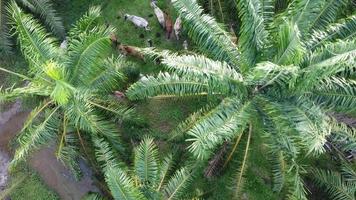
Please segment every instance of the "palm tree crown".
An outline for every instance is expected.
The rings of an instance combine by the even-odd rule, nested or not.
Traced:
[[[114,121],[130,117],[132,110],[128,108],[122,103],[118,103],[111,94],[124,78],[123,74],[118,70],[127,64],[120,58],[109,57],[112,51],[110,35],[115,29],[99,24],[100,8],[94,7],[77,22],[69,33],[68,48],[60,48],[55,39],[49,36],[41,25],[33,17],[23,12],[14,1],[9,8],[12,18],[11,22],[18,37],[22,52],[29,65],[30,71],[28,77],[2,68],[1,70],[17,75],[27,81],[26,86],[18,88],[9,88],[1,91],[0,100],[10,100],[15,98],[38,97],[40,100],[37,107],[30,114],[19,136],[20,145],[15,154],[13,164],[26,157],[32,149],[53,141],[59,145],[56,153],[58,158],[75,170],[78,166],[75,161],[78,154],[77,144],[81,144],[85,151],[83,139],[89,139],[95,135],[108,141],[116,147],[120,147],[119,133]],[[106,118],[108,115],[111,119]],[[80,133],[88,133],[83,135]]]
[[[106,181],[115,200],[134,200],[157,199],[164,199],[168,200],[181,199],[185,199],[182,197],[191,195],[191,193],[186,193],[189,186],[192,181],[192,171],[185,167],[180,168],[176,172],[172,171],[173,167],[173,162],[172,155],[167,156],[161,160],[159,157],[159,152],[157,147],[151,138],[146,137],[135,149],[134,166],[128,169],[126,165],[118,160],[109,144],[102,139],[95,139],[95,145],[97,149],[96,154],[98,161],[102,163]],[[99,197],[92,196],[93,200],[94,199]]]
[[[173,52],[148,49],[141,50],[146,56],[160,59],[167,72],[160,73],[157,77],[146,76],[129,88],[127,94],[130,99],[135,100],[157,96],[164,97],[205,96],[222,100],[216,107],[209,106],[195,113],[179,126],[175,133],[185,133],[190,137],[186,140],[189,144],[188,150],[198,159],[207,160],[227,140],[230,145],[230,150],[226,163],[231,159],[241,138],[247,138],[243,157],[235,178],[235,198],[242,187],[243,174],[247,166],[249,148],[253,145],[266,145],[269,150],[266,156],[272,159],[273,169],[274,191],[280,191],[284,186],[288,186],[288,199],[306,199],[306,190],[303,185],[302,175],[305,171],[301,160],[306,155],[317,156],[325,152],[324,145],[331,135],[342,135],[350,143],[349,148],[355,147],[356,141],[354,132],[348,127],[342,125],[333,118],[332,111],[347,112],[354,110],[356,103],[356,83],[353,78],[356,54],[356,16],[352,15],[339,20],[339,11],[349,1],[320,0],[316,1],[298,0],[291,2],[282,13],[276,14],[273,0],[237,0],[237,8],[242,22],[237,46],[232,42],[228,33],[212,18],[204,13],[195,0],[172,0],[173,4],[181,16],[187,33],[205,55],[181,55]],[[263,137],[262,144],[253,142],[252,137]]]

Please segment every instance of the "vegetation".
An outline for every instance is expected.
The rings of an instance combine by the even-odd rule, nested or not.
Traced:
[[[119,68],[127,64],[119,58],[107,58],[111,51],[111,42],[108,36],[115,30],[111,27],[101,26],[97,24],[100,13],[100,8],[91,8],[88,13],[69,31],[68,48],[59,48],[55,39],[49,36],[37,21],[25,13],[13,2],[9,8],[12,14],[12,23],[18,36],[22,51],[30,67],[28,75],[23,75],[1,68],[0,69],[23,78],[26,82],[26,86],[17,88],[10,88],[2,91],[2,100],[9,100],[19,97],[40,97],[38,106],[31,113],[27,120],[19,137],[20,146],[17,150],[12,164],[14,164],[26,157],[33,148],[55,141],[58,146],[57,157],[65,163],[74,171],[78,171],[79,167],[76,161],[78,156],[78,149],[79,143],[85,149],[83,140],[91,137],[82,134],[97,134],[107,139],[117,147],[119,143],[119,133],[113,121],[118,120],[128,119],[132,111],[124,105],[119,103],[111,95],[113,90],[119,87],[120,81],[125,77],[119,72]],[[109,114],[104,117],[100,116],[105,112],[115,113],[115,117],[108,119]]]
[[[53,8],[53,6],[50,0],[17,0],[19,5],[32,13],[37,15],[40,19],[44,21],[47,27],[55,34],[59,37],[64,38],[64,28],[61,19]],[[1,0],[0,3],[0,53],[9,53],[11,49],[12,44],[10,28],[8,26],[8,19],[12,13],[11,14],[11,10],[6,10],[6,6],[11,2],[6,0]]]
[[[191,170],[186,167],[183,167],[172,173],[173,159],[171,154],[162,159],[159,159],[159,150],[151,138],[146,137],[135,149],[135,156],[133,168],[129,170],[133,173],[131,176],[127,174],[128,169],[123,162],[118,161],[111,149],[110,145],[103,140],[98,139],[94,142],[97,149],[96,155],[99,162],[102,162],[105,179],[114,198],[118,200],[125,199],[180,199],[185,196],[192,196],[192,193],[187,189],[193,178]]]
[[[226,166],[234,156],[236,148],[242,138],[246,140],[244,155],[241,159],[241,164],[235,167],[236,171],[233,195],[238,198],[243,185],[243,173],[246,171],[250,146],[267,146],[266,156],[271,158],[273,171],[274,191],[278,192],[287,187],[288,192],[287,196],[291,199],[306,199],[307,195],[302,176],[305,171],[303,161],[306,155],[317,156],[325,152],[324,146],[328,138],[332,139],[336,135],[347,137],[348,145],[355,146],[355,136],[353,131],[343,127],[330,113],[333,109],[339,112],[350,112],[356,104],[352,68],[355,63],[356,48],[354,44],[355,16],[351,16],[345,19],[337,19],[339,10],[347,1],[331,4],[325,1],[295,1],[289,4],[287,9],[278,15],[274,15],[273,1],[254,2],[238,1],[239,15],[242,21],[238,47],[232,42],[227,32],[212,18],[205,14],[196,1],[178,0],[172,2],[181,15],[190,36],[207,56],[197,55],[178,55],[172,52],[147,49],[141,50],[149,57],[160,60],[169,73],[161,73],[156,77],[149,76],[132,85],[127,93],[129,99],[134,100],[157,96],[205,96],[222,100],[217,107],[208,107],[194,114],[178,127],[176,132],[188,135],[189,151],[199,160],[209,160],[218,149],[226,148],[226,141],[229,141],[230,151],[223,166]],[[251,137],[264,137],[257,143],[252,142]]]
[[[181,41],[163,39],[165,34],[158,24],[148,0],[122,1],[65,1],[53,3],[63,16],[63,23],[68,32],[65,41],[60,44],[64,35],[57,34],[55,39],[34,16],[29,14],[21,1],[11,1],[6,11],[10,16],[9,21],[28,68],[13,69],[0,62],[0,71],[12,74],[18,79],[5,78],[7,82],[17,81],[16,86],[10,87],[5,83],[0,91],[0,102],[7,102],[18,98],[31,100],[36,103],[17,139],[18,145],[12,164],[13,179],[9,188],[11,199],[59,199],[42,184],[36,174],[21,165],[34,150],[45,145],[55,145],[57,157],[80,179],[79,157],[87,158],[95,172],[96,183],[102,194],[90,193],[84,199],[90,200],[115,199],[341,199],[354,199],[356,191],[356,167],[354,161],[347,160],[356,148],[356,131],[353,124],[344,119],[355,115],[356,96],[354,67],[356,60],[356,21],[354,1],[344,0],[291,1],[275,0],[173,0],[169,3],[162,0],[156,3],[174,18],[180,16],[183,21],[183,41],[187,35],[194,44],[190,44],[190,51],[181,50]],[[146,61],[139,61],[135,59],[118,55],[116,43],[109,40],[115,35],[121,43],[140,47],[135,49],[144,55]],[[148,32],[136,28],[121,17],[126,13],[133,14],[147,18],[152,29]],[[152,39],[155,48],[146,48],[148,39]],[[139,80],[130,86],[138,77],[138,73],[146,74]],[[140,121],[131,107],[140,112]],[[139,73],[131,61],[140,66]],[[115,92],[126,97],[115,98]],[[102,8],[89,6],[100,3]],[[83,17],[82,11],[90,9]],[[50,30],[55,30],[45,21]],[[120,93],[127,88],[126,94]]]

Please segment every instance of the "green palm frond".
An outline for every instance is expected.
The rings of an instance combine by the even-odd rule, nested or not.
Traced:
[[[193,55],[183,55],[181,56],[171,56],[162,60],[162,64],[166,65],[167,69],[170,71],[186,77],[188,76],[205,78],[210,79],[215,79],[220,81],[224,81],[228,78],[233,81],[238,82],[242,80],[242,76],[234,69],[225,62],[215,61],[207,58],[203,56]]]
[[[58,15],[58,14],[53,8],[52,2],[49,0],[20,0],[19,2],[24,4],[24,6],[28,8],[31,12],[39,16],[55,35],[61,38],[63,38],[65,34],[64,26],[63,25],[62,20]]]
[[[59,107],[56,107],[56,108],[48,110],[48,112],[43,121],[38,125],[29,126],[27,129],[23,130],[21,134],[18,139],[18,141],[20,145],[20,147],[16,150],[14,158],[12,162],[12,165],[14,165],[23,159],[28,155],[30,151],[39,146],[45,144],[56,137],[57,135],[58,129],[57,125],[56,120],[58,120],[58,116],[56,112],[58,111]]]
[[[21,50],[26,59],[29,63],[32,70],[36,72],[40,71],[43,64],[48,60],[57,56],[56,40],[50,37],[49,36],[44,27],[41,26],[40,23],[31,16],[24,13],[20,7],[13,1],[12,1],[7,10],[11,14],[10,18],[11,18],[10,22],[13,27],[14,31],[18,36],[18,40],[20,44]]]
[[[281,65],[299,64],[301,61],[305,53],[305,49],[301,39],[301,34],[297,25],[293,22],[289,22],[285,20],[284,20],[282,25],[279,26],[277,41],[277,54],[274,60],[276,64]]]
[[[125,76],[123,74],[120,70],[123,66],[130,64],[126,62],[124,62],[122,57],[115,58],[111,57],[112,58],[105,59],[103,63],[99,65],[96,75],[94,72],[85,82],[94,89],[99,91],[101,93],[110,93],[115,89],[125,80]]]
[[[239,13],[242,23],[240,31],[239,46],[246,69],[253,67],[255,63],[258,58],[259,54],[267,45],[269,34],[267,30],[265,19],[266,20],[270,19],[272,10],[270,9],[271,7],[272,1],[251,0],[252,1],[242,0],[237,0],[237,5]]]
[[[311,21],[309,27],[308,32],[314,31],[317,30],[322,30],[326,28],[328,24],[335,22],[336,19],[338,14],[340,13],[340,9],[346,6],[348,2],[348,0],[327,0],[323,2],[322,8],[318,11],[318,15],[314,18],[309,18],[313,20]]]
[[[129,99],[134,100],[143,99],[155,96],[177,96],[202,95],[206,95],[209,93],[208,88],[208,82],[197,78],[190,78],[180,77],[174,74],[171,75],[167,73],[161,73],[155,78],[151,76],[144,77],[129,88],[126,93]]]
[[[191,143],[188,148],[191,153],[195,156],[200,159],[208,159],[214,149],[226,140],[230,140],[238,135],[236,134],[241,134],[246,127],[246,125],[252,114],[252,108],[251,102],[247,102],[244,104],[235,99],[225,99],[221,104],[216,107],[209,112],[198,120],[196,124],[186,133],[192,137],[186,140]]]
[[[296,79],[298,75],[298,67],[292,65],[288,66],[280,66],[270,62],[261,62],[263,63],[258,63],[248,74],[245,80],[246,84],[257,85],[262,85],[262,87],[265,87],[269,85],[276,84],[282,87],[287,85],[292,86],[293,86]]]
[[[329,109],[336,108],[340,109],[345,112],[351,112],[355,108],[356,102],[356,94],[355,87],[356,83],[354,80],[350,80],[342,78],[334,77],[330,77],[332,78],[326,79],[316,86],[315,89],[305,94],[305,95],[322,106]]]
[[[78,138],[77,138],[72,134],[67,134],[63,133],[63,144],[60,144],[60,145],[56,153],[57,159],[64,163],[65,167],[66,165],[74,175],[74,177],[78,180],[80,179],[82,175],[81,170],[79,164],[79,155],[80,155],[78,146],[77,144],[79,143]],[[66,129],[62,130],[66,132]]]
[[[16,99],[17,98],[22,98],[30,96],[46,96],[50,95],[51,91],[51,88],[44,87],[40,85],[33,84],[29,84],[29,85],[22,87],[14,88],[10,88],[4,89],[0,88],[0,102],[4,102]]]
[[[289,193],[287,197],[290,200],[307,200],[307,195],[306,197],[307,192],[304,185],[304,182],[300,174],[303,169],[302,170],[300,166],[293,166],[294,170],[293,168],[292,172],[289,172],[289,181],[291,182],[289,190]]]
[[[194,40],[203,51],[213,58],[220,60],[224,60],[232,64],[238,69],[239,62],[238,61],[239,54],[236,47],[231,40],[229,34],[223,29],[220,26],[213,18],[203,13],[203,9],[197,4],[196,0],[172,0],[173,4],[180,14],[184,23],[185,27],[188,31],[188,35]]]
[[[162,189],[164,191],[165,197],[166,200],[178,200],[182,196],[188,191],[189,186],[193,180],[193,176],[192,174],[193,172],[186,168],[182,168],[179,170],[172,176],[167,183]]]
[[[172,140],[176,140],[180,139],[197,123],[204,115],[208,113],[211,108],[213,108],[213,105],[207,105],[207,106],[201,109],[200,109],[192,114],[184,121],[179,124],[178,125],[176,128],[171,131],[171,138]]]
[[[356,53],[356,48],[355,41],[339,41],[334,43],[328,44],[312,53],[309,57],[305,62],[306,67],[302,70],[303,76],[302,80],[299,81],[299,85],[301,89],[309,89],[315,85],[319,84],[324,79],[329,78],[342,72],[344,77],[349,76],[354,74],[353,69],[355,61]]]
[[[285,162],[284,157],[282,152],[275,153],[273,152],[269,158],[270,161],[272,166],[272,176],[273,186],[272,190],[276,192],[280,192],[285,184],[285,180],[286,168],[287,167]]]
[[[147,183],[150,184],[154,183],[157,178],[158,174],[158,151],[157,147],[154,143],[152,138],[145,138],[135,150],[135,159],[134,163],[135,172],[141,182],[145,184]]]
[[[242,188],[243,190],[244,180],[244,173],[246,172],[248,165],[247,167],[248,158],[248,154],[250,146],[251,136],[253,130],[251,129],[253,128],[251,122],[249,125],[248,136],[246,146],[244,152],[242,161],[240,166],[237,171],[236,175],[236,179],[234,179],[233,190],[233,195],[234,199],[240,199]]]
[[[326,27],[325,30],[319,31],[314,31],[311,35],[310,40],[306,41],[307,48],[312,50],[319,47],[323,44],[327,42],[334,41],[338,39],[348,40],[349,39],[354,39],[356,35],[356,15],[352,15],[347,18],[339,20],[337,23],[331,24]]]
[[[97,63],[98,57],[101,58],[107,57],[111,51],[111,42],[109,36],[114,30],[114,29],[110,27],[106,28],[105,26],[99,26],[92,29],[90,33],[86,34],[81,34],[77,39],[69,40],[68,51],[68,57],[67,66],[71,66],[70,76],[70,80],[76,84],[83,84],[89,86],[91,80],[95,79],[98,74],[102,73],[105,69],[100,65],[103,63]]]
[[[315,19],[322,11],[322,9],[325,3],[325,1],[302,0],[294,0],[296,1],[292,1],[288,7],[288,9],[282,14],[286,15],[288,14],[289,19],[294,22],[300,31],[303,35],[303,37],[306,32],[307,34],[308,28],[311,26],[312,20],[309,19]]]
[[[157,187],[156,191],[160,191],[164,184],[166,184],[167,178],[169,177],[172,165],[173,165],[173,161],[172,154],[170,154],[164,158],[161,163],[159,168],[159,172],[157,182]]]
[[[0,0],[0,53],[3,54],[8,53],[10,52],[12,43],[11,40],[9,32],[9,29],[7,25],[8,21],[8,17],[6,13],[4,12],[6,11],[5,6],[6,6],[4,0]]]
[[[325,191],[329,194],[332,199],[339,200],[355,200],[356,184],[355,182],[347,182],[343,180],[341,175],[339,173],[327,170],[315,169],[313,169],[311,173],[314,180],[317,185],[322,188],[325,188]]]
[[[82,33],[87,34],[97,25],[101,15],[101,8],[96,6],[94,6],[89,8],[88,12],[87,12],[77,21],[73,27],[69,32],[70,40],[78,37]]]

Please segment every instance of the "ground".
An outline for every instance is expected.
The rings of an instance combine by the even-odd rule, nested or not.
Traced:
[[[118,37],[121,42],[125,44],[143,47],[147,46],[147,39],[152,39],[155,46],[163,49],[182,50],[182,41],[176,41],[175,39],[167,40],[164,33],[158,23],[149,4],[150,0],[107,0],[102,3],[102,11],[104,18],[104,23],[108,23],[116,28]],[[168,99],[153,99],[148,101],[134,102],[136,108],[148,124],[148,128],[146,128],[142,134],[151,134],[159,141],[169,138],[169,132],[190,114],[200,108],[204,105],[204,101],[195,99],[180,100]],[[271,193],[271,187],[268,179],[269,171],[268,167],[263,167],[266,163],[266,159],[261,157],[260,153],[264,149],[251,149],[251,155],[249,163],[254,163],[247,172],[246,177],[246,191],[244,191],[250,199],[277,199],[275,195]],[[14,182],[18,183],[13,192],[12,199],[23,200],[54,199],[58,198],[47,187],[43,185],[36,174],[24,167],[23,170],[18,170],[14,172]],[[63,0],[55,2],[58,11],[63,18],[66,29],[69,30],[72,24],[92,5],[96,5],[100,4],[101,0]],[[124,21],[123,16],[126,13],[142,16],[150,21],[151,31],[147,31],[135,28],[130,22]],[[138,63],[141,73],[148,74],[155,73],[161,69],[157,66],[149,63]],[[161,0],[158,5],[170,13],[175,18],[175,14],[168,1]],[[17,182],[21,178],[26,177],[25,181]],[[160,143],[160,147],[167,148],[165,144]],[[12,82],[15,80],[9,80],[6,75],[7,82]],[[28,196],[35,191],[35,196]],[[132,132],[140,130],[133,129]],[[0,78],[4,77],[0,73]]]

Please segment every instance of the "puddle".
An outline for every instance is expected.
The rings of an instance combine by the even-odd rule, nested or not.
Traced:
[[[28,161],[31,168],[38,172],[43,181],[52,189],[57,192],[61,199],[66,200],[80,200],[87,192],[94,191],[96,192],[100,190],[94,185],[92,178],[92,173],[89,167],[82,161],[80,166],[83,170],[83,178],[79,181],[75,181],[74,177],[66,167],[61,162],[57,160],[54,154],[54,147],[46,147],[34,153],[32,157]],[[6,183],[9,178],[7,169],[10,158],[10,153],[9,142],[21,129],[26,119],[28,112],[21,111],[21,102],[17,101],[7,111],[0,113],[0,192],[6,184]]]

